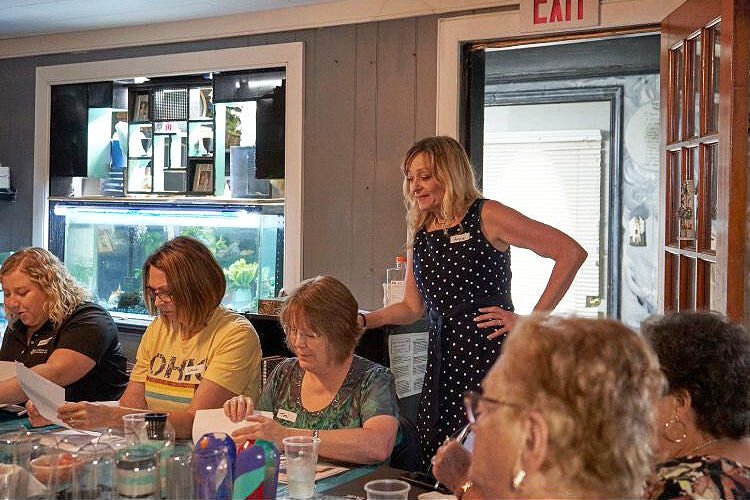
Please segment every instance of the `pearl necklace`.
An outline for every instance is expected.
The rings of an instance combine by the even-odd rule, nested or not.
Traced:
[[[701,444],[700,444],[691,450],[688,455],[692,455],[696,453],[696,452],[705,448],[711,445],[723,440],[725,438],[714,438],[706,441]]]

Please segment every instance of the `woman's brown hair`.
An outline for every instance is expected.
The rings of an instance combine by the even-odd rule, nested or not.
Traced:
[[[358,306],[355,298],[346,286],[338,280],[330,276],[318,276],[302,282],[286,300],[281,310],[280,317],[287,339],[287,343],[292,349],[293,345],[289,337],[291,330],[308,328],[318,335],[325,337],[337,361],[342,363],[354,350],[362,333],[357,323]]]
[[[144,300],[148,311],[152,314],[158,313],[153,298],[149,292],[149,273],[152,266],[165,273],[171,297],[176,307],[179,326],[170,323],[165,319],[171,329],[185,329],[185,333],[195,333],[203,328],[214,310],[218,307],[224,296],[226,288],[226,281],[223,271],[208,248],[198,240],[183,235],[168,241],[147,258],[143,266],[142,281]]]

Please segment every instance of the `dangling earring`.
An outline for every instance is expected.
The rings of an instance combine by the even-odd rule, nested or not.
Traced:
[[[663,434],[664,438],[673,443],[679,444],[684,441],[687,437],[687,430],[686,426],[680,419],[676,412],[675,412],[672,418],[667,422],[665,422]],[[673,431],[678,433],[678,437],[674,437],[673,438],[674,434],[670,435]],[[675,427],[679,425],[680,427],[678,431]]]
[[[512,488],[514,491],[519,489],[526,476],[526,474],[525,470],[521,469],[514,476],[512,480]]]

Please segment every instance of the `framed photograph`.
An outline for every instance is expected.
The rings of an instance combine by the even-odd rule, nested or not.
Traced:
[[[137,94],[135,98],[133,112],[133,121],[147,121],[149,118],[149,96],[146,92],[141,94]]]
[[[214,178],[213,180],[214,169],[213,164],[207,163],[196,163],[195,168],[193,187],[192,191],[203,193],[213,193],[214,189]]]

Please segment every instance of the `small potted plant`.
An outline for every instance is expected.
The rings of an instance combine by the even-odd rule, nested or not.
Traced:
[[[242,311],[250,309],[254,299],[252,291],[252,285],[255,280],[259,266],[257,262],[246,262],[244,258],[240,258],[232,263],[229,267],[223,269],[228,283],[229,289],[234,292],[233,306],[237,311]]]

